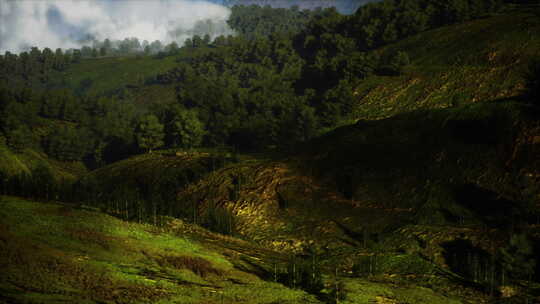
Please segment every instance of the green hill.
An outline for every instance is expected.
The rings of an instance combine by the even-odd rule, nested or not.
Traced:
[[[363,230],[378,233],[388,232],[406,224],[462,225],[496,225],[497,219],[507,223],[512,219],[506,217],[511,210],[519,213],[538,197],[538,171],[540,167],[535,151],[540,130],[538,121],[534,119],[537,109],[511,101],[499,102],[485,102],[451,109],[418,111],[378,121],[364,121],[337,129],[303,147],[303,152],[287,159],[269,160],[235,164],[212,173],[198,182],[180,192],[179,203],[187,205],[201,202],[206,206],[220,204],[232,209],[239,219],[239,229],[246,235],[270,245],[301,248],[314,242],[320,246],[354,244],[361,241]],[[500,205],[501,210],[487,211],[489,203]],[[288,243],[291,238],[300,242],[294,246]]]
[[[531,60],[540,55],[540,22],[538,6],[526,6],[471,21],[424,32],[374,51],[384,59],[404,50],[412,60],[398,75],[384,72],[329,90],[319,99],[314,90],[297,97],[293,89],[294,78],[313,67],[292,64],[290,83],[282,86],[282,75],[274,70],[269,58],[264,65],[247,55],[258,42],[238,40],[220,51],[192,55],[187,47],[176,57],[118,57],[87,59],[72,65],[51,86],[67,86],[89,95],[105,93],[127,98],[88,102],[86,111],[100,119],[79,122],[86,127],[114,126],[92,129],[103,138],[95,157],[109,144],[125,141],[125,146],[109,153],[115,160],[136,150],[133,134],[146,125],[136,123],[142,107],[151,109],[169,131],[187,122],[158,104],[178,100],[195,109],[210,129],[210,145],[243,144],[245,149],[267,147],[266,153],[240,154],[214,150],[164,150],[133,156],[86,173],[81,162],[58,162],[29,149],[15,154],[0,144],[0,172],[15,174],[32,171],[39,163],[45,163],[57,178],[77,179],[66,196],[74,205],[32,202],[13,197],[0,197],[0,270],[0,301],[36,303],[77,302],[104,303],[496,303],[539,301],[540,263],[533,263],[540,250],[540,108],[525,97],[523,73]],[[320,111],[345,122],[313,139]],[[174,68],[183,55],[186,62],[165,76],[167,85],[156,84],[155,75]],[[284,140],[299,135],[303,141],[283,143],[284,150],[272,150],[274,140]],[[287,56],[289,48],[266,50],[270,56]],[[351,106],[349,115],[339,115],[341,101]],[[223,72],[222,67],[232,68],[239,78]],[[287,113],[294,105],[287,97],[298,98],[298,107]],[[115,110],[107,114],[106,105],[114,101]],[[124,108],[126,99],[138,106]],[[309,103],[313,101],[321,102],[319,109]]]
[[[315,243],[320,248],[357,245],[364,242],[366,234],[390,236],[397,228],[413,224],[461,226],[508,225],[512,220],[503,218],[511,211],[517,217],[537,201],[538,193],[538,167],[536,147],[539,133],[536,108],[522,104],[519,99],[523,86],[522,71],[540,47],[540,21],[535,18],[536,10],[520,9],[498,15],[425,32],[379,50],[382,55],[404,49],[413,60],[402,76],[374,76],[366,79],[357,90],[361,98],[354,114],[359,120],[356,124],[342,127],[310,142],[288,157],[254,158],[225,166],[203,167],[197,178],[176,188],[175,210],[192,210],[195,205],[200,217],[217,206],[231,211],[237,219],[236,226],[238,233],[275,248],[301,251]],[[138,180],[148,184],[165,174],[168,168],[197,165],[202,159],[193,162],[181,156],[156,154],[127,160],[89,174],[104,182],[105,189]],[[499,207],[494,213],[483,214],[489,202]]]
[[[424,32],[383,48],[378,51],[383,57],[398,51],[405,51],[411,59],[411,64],[407,66],[401,76],[373,76],[362,82],[355,92],[359,99],[356,105],[354,116],[360,119],[378,119],[417,109],[444,108],[470,103],[493,100],[515,96],[522,94],[524,86],[523,74],[531,60],[540,55],[540,21],[538,8],[523,8],[512,11],[507,11],[498,15]]]
[[[0,227],[0,267],[0,302],[11,303],[231,303],[324,303],[313,296],[299,289],[291,289],[273,281],[274,276],[269,270],[279,266],[279,272],[286,266],[287,256],[235,239],[222,237],[176,220],[170,220],[166,226],[159,228],[148,225],[124,222],[114,218],[91,210],[75,209],[68,205],[32,202],[12,197],[2,196],[0,213],[3,219]],[[445,296],[441,295],[442,285],[435,291],[429,288],[400,283],[396,276],[374,281],[352,277],[340,272],[342,293],[347,292],[347,297],[342,297],[341,303],[371,303],[375,301],[397,301],[401,303],[452,304],[465,303],[464,295],[452,291],[452,283],[444,279],[431,276],[430,282],[442,283],[448,291]],[[324,275],[325,284],[330,291],[335,281],[331,276]],[[396,284],[403,284],[396,290]],[[468,296],[479,294],[472,292]]]
[[[94,303],[234,303],[242,302],[257,303],[317,303],[316,299],[302,291],[287,289],[283,285],[264,281],[248,271],[251,266],[235,255],[233,250],[216,250],[188,235],[180,235],[150,226],[123,222],[112,217],[91,211],[77,210],[65,205],[36,203],[9,197],[2,197],[2,224],[0,228],[1,265],[0,300],[12,303],[59,303],[63,302]]]

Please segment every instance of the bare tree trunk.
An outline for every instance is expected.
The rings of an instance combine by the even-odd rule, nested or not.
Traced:
[[[274,263],[274,282],[277,282],[277,263]]]
[[[296,259],[294,259],[293,262],[293,290],[296,286]]]
[[[153,202],[153,216],[154,226],[157,226],[157,204],[154,199]]]
[[[338,279],[338,270],[336,265],[335,272],[335,298],[336,304],[340,303],[339,302],[339,292],[340,294]]]

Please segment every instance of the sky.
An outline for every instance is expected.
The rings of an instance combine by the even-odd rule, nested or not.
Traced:
[[[0,0],[0,54],[6,51],[17,52],[27,49],[31,46],[48,47],[52,49],[61,48],[77,48],[81,46],[79,41],[90,36],[100,40],[107,38],[114,40],[121,40],[125,38],[136,37],[141,41],[146,40],[150,42],[157,40],[167,43],[173,40],[183,41],[199,22],[210,19],[221,28],[212,30],[218,33],[232,33],[225,23],[230,13],[227,7],[211,2],[199,0],[39,0]]]
[[[176,41],[181,45],[186,38],[209,27],[202,26],[206,20],[212,20],[212,36],[233,34],[232,30],[227,26],[226,21],[230,14],[230,9],[223,4],[226,0],[0,0],[0,53],[7,51],[17,53],[35,46],[42,48],[48,47],[54,50],[58,48],[68,49],[82,47],[81,41],[92,37],[101,41],[105,39],[118,40],[134,37],[151,42],[158,39],[165,44]],[[334,3],[342,7],[351,7],[350,1],[362,3],[369,0],[298,0],[299,7],[306,8],[316,5],[328,6]],[[281,0],[257,0],[263,4],[277,4]],[[255,0],[228,0],[233,2],[250,4]]]

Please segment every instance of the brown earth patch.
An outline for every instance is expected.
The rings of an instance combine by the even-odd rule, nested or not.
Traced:
[[[96,244],[100,246],[105,249],[111,249],[111,245],[117,238],[104,234],[104,233],[88,229],[83,229],[79,230],[75,230],[69,231],[71,238],[78,240],[85,243],[91,243]]]
[[[218,269],[217,269],[208,261],[204,259],[199,257],[179,256],[166,256],[158,259],[158,264],[163,267],[170,267],[178,269],[186,269],[191,271],[199,276],[203,277],[207,277],[210,275],[214,275],[221,276],[224,272]]]

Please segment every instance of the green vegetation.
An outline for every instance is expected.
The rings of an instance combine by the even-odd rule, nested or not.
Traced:
[[[332,9],[309,11],[252,6],[234,6],[229,24],[239,32],[236,36],[194,36],[183,44],[140,43],[135,39],[95,42],[95,46],[53,53],[47,49],[0,57],[0,195],[0,216],[0,270],[0,301],[108,303],[474,303],[537,300],[540,273],[538,220],[539,174],[538,66],[540,27],[537,6],[504,6],[492,0],[396,0],[372,3],[347,16]]]
[[[140,148],[148,151],[151,153],[153,148],[154,149],[162,146],[164,142],[163,141],[164,136],[163,129],[163,125],[159,123],[159,121],[157,117],[153,115],[142,116],[138,123],[135,131],[137,139],[137,142]]]
[[[65,71],[63,75],[59,75],[51,81],[53,86],[60,86],[64,85],[74,89],[81,94],[100,95],[105,93],[110,95],[115,94],[121,94],[127,91],[127,87],[134,88],[141,86],[150,78],[157,74],[168,70],[175,66],[175,57],[156,58],[149,56],[124,56],[120,57],[109,57],[83,60],[78,64],[72,65]]]
[[[0,232],[2,253],[0,260],[2,267],[0,286],[2,300],[30,303],[64,301],[90,303],[111,301],[125,303],[141,303],[151,301],[155,303],[237,303],[244,300],[253,303],[274,303],[281,300],[290,303],[318,303],[314,298],[301,291],[288,289],[279,284],[263,281],[252,274],[238,270],[221,254],[214,252],[195,240],[165,232],[151,226],[127,223],[92,211],[79,210],[63,205],[35,203],[9,197],[2,197],[1,215],[3,219]]]
[[[111,41],[95,42],[93,49],[114,57],[98,57],[90,47],[68,52],[70,66],[56,66],[55,62],[67,59],[65,53],[34,48],[31,52],[20,56],[9,54],[0,57],[0,69],[4,75],[2,83],[2,110],[10,116],[1,126],[10,147],[19,151],[26,146],[41,145],[46,141],[31,138],[29,130],[44,122],[42,118],[57,119],[80,130],[88,141],[74,157],[66,157],[54,147],[49,154],[60,159],[86,159],[89,166],[94,167],[120,159],[137,152],[133,131],[138,127],[137,119],[152,114],[173,134],[166,134],[168,146],[180,144],[175,140],[181,127],[170,123],[177,105],[197,115],[190,127],[197,132],[196,142],[208,147],[227,145],[245,151],[261,151],[273,146],[286,148],[309,139],[322,130],[331,129],[342,122],[364,116],[360,111],[375,111],[369,104],[358,111],[359,99],[358,93],[373,75],[399,77],[407,77],[409,83],[415,81],[408,69],[420,56],[404,47],[396,48],[390,44],[429,30],[452,24],[457,24],[487,16],[500,11],[500,2],[491,0],[455,1],[444,5],[435,0],[419,0],[414,2],[384,1],[363,6],[352,16],[341,15],[334,9],[308,11],[252,6],[233,6],[229,24],[240,33],[236,36],[220,36],[213,40],[196,35],[182,47],[172,44],[162,53],[158,41],[145,45],[132,38],[117,42]],[[138,106],[122,119],[126,132],[115,134],[98,128],[95,120],[122,112],[113,108],[126,107],[124,100]],[[411,103],[419,104],[413,94],[408,94],[408,105],[390,113],[414,109]],[[456,104],[473,99],[467,92],[447,102]],[[511,32],[514,27],[506,26],[504,31]],[[515,86],[516,82],[508,80],[508,85]],[[156,50],[144,53],[146,47]],[[442,107],[439,102],[429,107]],[[122,58],[118,54],[132,54]],[[206,130],[200,140],[201,129]],[[158,50],[157,56],[148,56]],[[436,98],[430,98],[430,102],[436,103]],[[107,125],[114,124],[107,118]]]
[[[242,261],[261,250],[230,239],[221,239],[204,231],[187,233],[188,230],[178,230],[173,222],[161,229],[152,226],[124,222],[91,210],[77,209],[67,205],[38,203],[3,196],[1,214],[4,220],[0,228],[1,246],[4,253],[0,258],[0,263],[4,270],[1,276],[0,286],[2,300],[32,303],[62,301],[73,301],[88,303],[108,301],[139,303],[150,301],[157,303],[199,303],[203,302],[230,303],[245,301],[252,303],[322,303],[313,296],[298,289],[289,289],[280,284],[274,283],[274,274],[270,273],[269,281],[263,281],[251,272],[262,267],[274,268],[255,258],[249,263],[263,263],[252,269]],[[368,303],[382,296],[400,300],[435,299],[439,303],[462,303],[459,299],[446,299],[427,288],[407,286],[396,289],[387,284],[391,283],[344,277],[340,286],[344,299],[351,303]],[[319,273],[314,282],[311,273],[318,264],[318,260],[294,258],[288,264],[276,253],[265,252],[266,258],[281,258],[280,269],[288,269],[282,274],[276,274],[275,279],[285,281],[288,286],[295,287],[303,286],[314,292],[320,291],[320,298],[331,292],[334,277],[321,278]],[[245,252],[240,256],[231,252]]]

